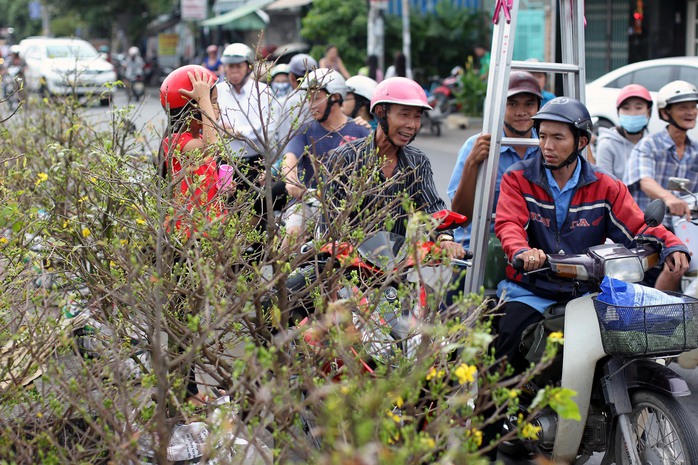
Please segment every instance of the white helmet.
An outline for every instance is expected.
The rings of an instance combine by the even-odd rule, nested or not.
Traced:
[[[309,72],[300,85],[300,89],[319,89],[326,90],[330,95],[335,94],[339,94],[342,98],[342,100],[346,98],[348,90],[344,77],[338,72],[332,69],[324,68],[318,68]]]
[[[246,61],[250,65],[254,63],[254,52],[250,47],[242,43],[236,43],[226,46],[220,59],[223,64],[234,64],[241,63]]]
[[[672,104],[681,102],[692,101],[698,102],[698,91],[696,86],[685,81],[679,80],[668,83],[658,91],[657,98],[657,106],[659,109],[663,109]]]
[[[139,47],[133,46],[128,49],[128,55],[132,57],[135,57],[139,55],[140,53]]]
[[[357,75],[358,76],[353,76],[346,80],[346,86],[348,87],[348,91],[365,98],[369,101],[371,100],[374,91],[378,84],[375,80],[367,76]]]

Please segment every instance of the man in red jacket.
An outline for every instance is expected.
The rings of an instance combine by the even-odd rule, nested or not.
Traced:
[[[580,101],[560,96],[546,104],[532,119],[539,138],[540,153],[535,157],[516,163],[503,175],[496,212],[495,231],[510,262],[515,258],[522,258],[526,272],[543,267],[547,254],[558,253],[577,254],[592,246],[603,244],[608,239],[628,247],[645,226],[644,215],[622,182],[584,159],[580,154],[589,142],[593,125],[587,109]],[[549,305],[581,296],[589,290],[560,279],[548,280],[545,273],[522,275],[508,265],[507,278],[498,285],[498,296],[505,295],[506,300],[496,325],[498,336],[494,343],[497,358],[505,355],[517,374],[523,372],[529,364],[519,349],[522,332],[530,325],[543,319],[543,312]],[[643,235],[653,238],[662,246],[660,260],[665,261],[672,273],[683,274],[688,268],[688,250],[678,238],[661,226],[646,229]],[[501,430],[501,423],[494,423],[484,430],[483,445],[488,444]]]

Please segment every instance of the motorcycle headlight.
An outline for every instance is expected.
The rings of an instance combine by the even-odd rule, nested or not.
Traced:
[[[604,274],[609,277],[628,282],[640,282],[644,277],[644,272],[640,258],[636,256],[630,257],[622,257],[614,259],[609,259],[605,261],[604,268]]]

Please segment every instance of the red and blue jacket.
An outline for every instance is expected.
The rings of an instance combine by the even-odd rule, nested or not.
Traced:
[[[567,215],[562,225],[557,224],[555,206],[540,152],[536,157],[516,163],[503,175],[500,196],[496,211],[495,231],[510,262],[517,255],[526,249],[537,248],[548,254],[559,253],[575,254],[584,252],[589,247],[602,244],[608,239],[632,248],[635,236],[645,228],[644,214],[636,204],[625,185],[611,174],[579,157],[578,161],[581,165],[580,178],[572,197]],[[676,250],[688,253],[688,249],[677,237],[662,226],[646,229],[643,238],[656,241],[661,248],[661,261]],[[506,277],[539,294],[530,281],[529,277],[516,272],[509,264]],[[573,292],[566,285],[573,286],[562,281],[543,292],[545,297],[559,293]]]

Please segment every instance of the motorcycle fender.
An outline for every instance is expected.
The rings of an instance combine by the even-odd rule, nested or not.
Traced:
[[[650,360],[637,360],[628,364],[624,370],[626,380],[629,390],[640,389],[644,389],[658,392],[675,397],[681,397],[690,396],[691,392],[686,381],[678,374],[671,369],[665,366]]]
[[[595,370],[598,361],[605,356],[601,340],[599,325],[591,294],[570,301],[567,305],[565,312],[564,347],[562,377],[562,387],[571,389],[577,393],[573,399],[577,404],[581,417],[580,421],[560,417],[553,450],[553,460],[574,464],[582,438],[588,415]]]

